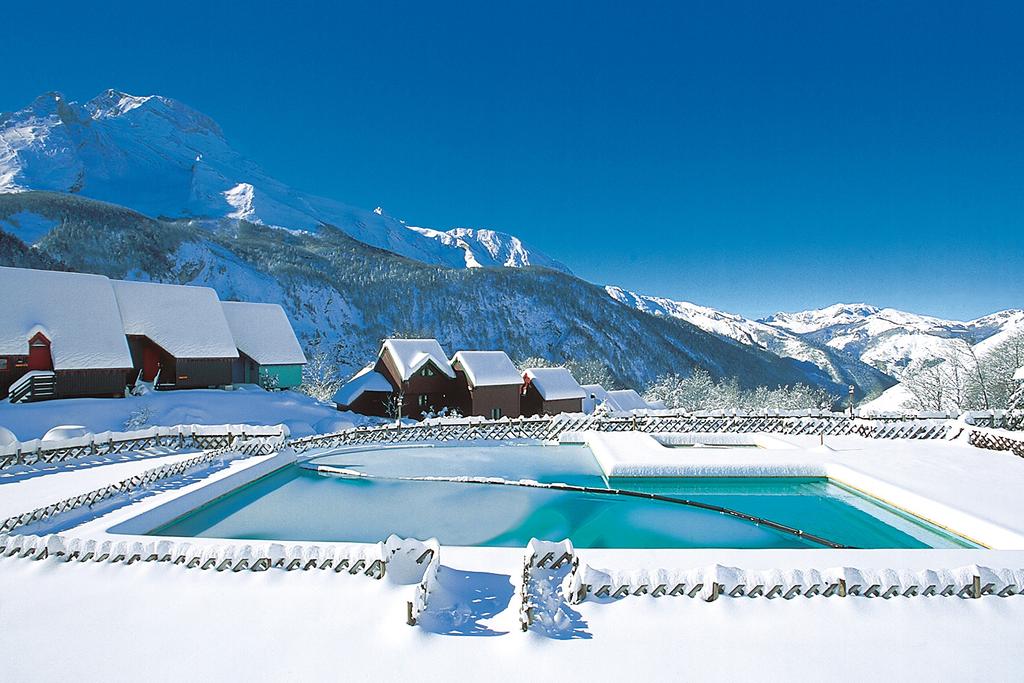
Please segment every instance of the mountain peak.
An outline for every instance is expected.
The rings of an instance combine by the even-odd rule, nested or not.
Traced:
[[[785,328],[797,333],[804,333],[839,324],[849,324],[864,320],[879,313],[882,309],[866,303],[838,303],[823,308],[794,312],[778,312],[758,321],[766,324],[770,324]]]
[[[87,102],[84,107],[91,113],[93,118],[105,118],[118,116],[142,106],[154,96],[136,96],[113,89],[108,89]]]
[[[10,114],[5,118],[12,118],[19,117],[23,119],[57,117],[61,122],[66,123],[82,122],[85,117],[81,115],[80,108],[76,103],[70,101],[61,93],[57,91],[50,91],[37,96],[28,107]]]
[[[374,211],[349,206],[334,200],[305,194],[279,181],[231,147],[215,120],[175,99],[156,94],[138,96],[111,87],[83,104],[70,101],[62,93],[47,93],[37,98],[31,105],[0,120],[0,192],[35,190],[71,193],[123,206],[150,216],[240,219],[289,231],[316,234],[325,224],[338,228],[356,240],[426,263],[458,268],[477,265],[510,266],[538,265],[568,271],[562,264],[527,248],[517,237],[491,231],[462,231],[457,234],[412,230],[379,207]]]

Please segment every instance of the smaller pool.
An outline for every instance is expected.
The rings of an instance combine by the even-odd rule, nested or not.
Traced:
[[[460,482],[351,479],[327,476],[289,465],[151,532],[155,535],[216,537],[239,539],[376,542],[394,534],[422,539],[436,537],[444,545],[524,547],[532,537],[549,540],[569,538],[580,548],[822,548],[806,539],[715,512],[664,502],[611,495]],[[759,478],[626,478],[609,481],[611,487],[701,501],[779,522],[845,545],[863,548],[943,548],[972,547],[969,542],[863,495],[823,479]],[[589,451],[575,447],[536,447],[532,452],[518,447],[487,447],[486,453],[467,448],[410,449],[392,453],[385,464],[374,466],[375,453],[347,454],[333,464],[375,470],[378,476],[399,476],[403,460],[419,475],[437,458],[463,457],[470,474],[488,459],[505,478],[514,479],[515,460],[543,457],[551,463],[548,481],[604,488],[602,477],[582,466],[572,475],[552,463],[586,464]],[[497,476],[491,467],[483,476]]]

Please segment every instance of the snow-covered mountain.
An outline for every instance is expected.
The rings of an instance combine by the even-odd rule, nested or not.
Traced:
[[[545,267],[564,272],[572,272],[564,264],[526,245],[518,238],[512,235],[487,229],[455,228],[445,231],[410,226],[411,229],[444,245],[458,248],[464,252],[465,267],[472,268],[491,266],[518,267],[533,266]]]
[[[950,357],[958,346],[962,349],[969,344],[980,354],[1011,335],[1024,329],[1024,310],[1013,309],[999,312],[969,321],[948,320],[863,304],[838,304],[824,308],[794,313],[777,313],[759,322],[797,334],[803,338],[853,355],[895,377],[900,378],[907,369]]]
[[[127,207],[151,217],[229,218],[299,232],[319,233],[325,225],[334,226],[358,241],[424,262],[452,267],[498,264],[516,266],[534,264],[565,270],[559,262],[528,250],[514,237],[490,231],[415,231],[391,216],[300,192],[278,181],[231,147],[218,124],[207,116],[175,100],[157,95],[138,97],[110,89],[85,103],[72,102],[57,92],[44,94],[20,111],[0,115],[0,192],[39,190],[73,193]]]
[[[443,230],[411,226],[380,209],[366,210],[300,192],[279,182],[231,147],[215,121],[180,102],[161,96],[137,97],[111,90],[81,105],[51,92],[18,112],[0,115],[0,262],[6,265],[73,269],[131,279],[201,284],[216,288],[222,298],[281,302],[307,345],[326,344],[344,365],[361,366],[382,336],[396,332],[432,335],[454,348],[504,348],[515,357],[542,356],[550,360],[601,361],[624,385],[642,388],[660,374],[704,367],[717,377],[737,376],[745,386],[808,383],[843,395],[847,384],[856,384],[860,395],[875,395],[894,381],[863,359],[886,371],[890,361],[898,365],[900,355],[870,341],[885,336],[881,318],[865,324],[879,309],[843,306],[756,321],[688,303],[633,294],[617,288],[600,289],[573,277],[565,265],[534,250],[513,235],[468,227]],[[1021,316],[1019,310],[961,324],[981,337],[994,338]],[[936,321],[930,328],[942,331],[945,321]]]
[[[838,394],[843,390],[813,366],[792,361],[703,331],[683,321],[656,317],[616,303],[602,289],[558,270],[526,268],[451,268],[421,263],[364,244],[329,226],[314,234],[280,230],[236,219],[154,219],[125,208],[72,194],[30,191],[0,194],[0,265],[71,269],[119,278],[212,286],[224,300],[257,300],[282,304],[306,347],[329,350],[346,371],[354,371],[375,355],[381,338],[393,334],[437,337],[447,350],[501,348],[517,359],[539,356],[552,361],[595,361],[607,368],[618,384],[642,389],[660,375],[706,368],[714,377],[738,377],[743,387],[803,383],[820,386]],[[17,234],[33,241],[29,247]]]
[[[864,394],[875,394],[894,384],[893,380],[882,372],[863,363],[856,357],[810,340],[797,333],[738,315],[687,302],[634,293],[615,286],[606,286],[606,290],[613,299],[649,314],[684,320],[708,332],[765,350],[781,357],[790,358],[816,366],[833,381],[839,384],[854,384]]]

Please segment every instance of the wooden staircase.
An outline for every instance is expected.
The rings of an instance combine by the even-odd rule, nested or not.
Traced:
[[[14,403],[25,403],[55,398],[56,392],[56,377],[54,371],[35,370],[27,373],[12,384],[9,389],[9,402]]]

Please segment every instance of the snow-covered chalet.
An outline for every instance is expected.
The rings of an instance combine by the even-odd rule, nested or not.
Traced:
[[[124,396],[126,379],[133,366],[128,344],[121,328],[121,318],[111,281],[103,276],[66,272],[0,267],[0,290],[3,294],[3,303],[0,307],[0,397],[8,396],[17,401],[72,397],[101,397]]]
[[[215,387],[255,381],[266,386],[285,388],[299,385],[305,357],[282,308],[276,305],[221,302],[213,288],[113,280],[100,275],[0,267],[0,292],[4,292],[4,303],[0,308],[0,396],[16,402],[75,397],[123,397],[127,388],[142,379],[160,389]]]
[[[453,408],[452,395],[455,372],[440,344],[434,339],[387,339],[383,344],[376,361],[359,372],[336,393],[334,400],[340,410],[348,410],[374,416],[398,416],[399,411],[402,417],[421,418],[426,413],[434,413]]]

